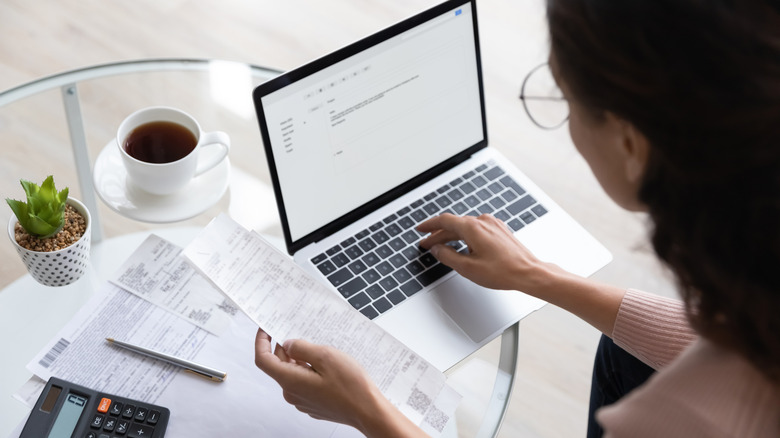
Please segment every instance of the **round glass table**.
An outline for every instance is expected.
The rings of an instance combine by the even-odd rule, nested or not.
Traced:
[[[0,247],[4,262],[0,268],[0,350],[4,353],[0,382],[0,437],[10,434],[26,417],[30,409],[12,397],[32,375],[25,367],[150,233],[155,233],[183,247],[215,216],[225,212],[244,227],[257,231],[282,247],[282,233],[251,96],[252,88],[280,73],[271,69],[229,61],[194,59],[157,59],[99,65],[43,78],[0,93],[0,137],[4,141],[0,191],[4,197],[22,198],[19,179],[39,181],[52,174],[59,188],[69,186],[71,196],[81,200],[93,214],[91,264],[85,277],[71,285],[52,289],[38,284],[27,273],[9,241]],[[221,130],[230,134],[232,144],[229,159],[222,168],[197,178],[180,196],[154,197],[126,190],[123,170],[115,158],[114,135],[121,121],[135,110],[150,106],[173,106],[194,115],[205,131]],[[518,324],[445,373],[450,384],[464,396],[454,418],[444,436],[497,436],[511,394],[518,351]],[[9,208],[0,209],[0,220],[7,224],[12,214]]]

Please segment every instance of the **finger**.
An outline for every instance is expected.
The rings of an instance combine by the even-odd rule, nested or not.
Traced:
[[[460,271],[469,261],[469,257],[466,255],[458,253],[455,249],[447,245],[437,244],[430,248],[430,252],[442,263],[458,271]]]
[[[296,362],[292,360],[287,354],[283,346],[278,344],[277,344],[274,350],[274,354],[283,362],[289,362],[293,363]]]
[[[421,232],[433,232],[439,230],[449,231],[459,236],[463,236],[465,225],[471,217],[469,216],[460,217],[449,213],[445,213],[431,218],[423,222],[416,227],[417,230]]]
[[[433,246],[437,244],[441,244],[446,243],[452,241],[461,240],[454,232],[443,230],[437,230],[419,242],[419,245],[424,248],[429,249]]]
[[[323,368],[323,358],[327,356],[327,347],[320,345],[314,344],[305,340],[299,339],[286,341],[284,347],[288,356],[293,360],[300,361],[310,364],[315,370]]]

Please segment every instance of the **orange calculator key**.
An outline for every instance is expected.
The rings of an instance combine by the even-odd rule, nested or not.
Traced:
[[[108,411],[111,404],[111,399],[107,398],[102,398],[100,402],[99,406],[97,410],[102,413],[106,413]]]

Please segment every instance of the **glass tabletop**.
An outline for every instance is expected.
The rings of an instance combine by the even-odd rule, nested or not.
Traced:
[[[70,195],[84,202],[93,215],[93,263],[102,264],[96,267],[94,276],[62,288],[45,288],[32,281],[9,242],[0,246],[4,262],[0,267],[0,351],[9,352],[4,359],[0,411],[10,413],[0,418],[0,436],[5,436],[25,417],[27,409],[11,397],[30,375],[24,366],[95,291],[112,265],[108,261],[97,263],[96,254],[106,255],[106,259],[118,260],[129,255],[134,244],[150,233],[169,234],[184,241],[220,213],[226,213],[242,225],[278,241],[283,241],[274,194],[251,98],[252,88],[280,73],[272,69],[229,61],[194,59],[161,59],[126,62],[90,67],[44,78],[0,93],[0,137],[4,141],[0,192],[4,197],[23,198],[19,179],[41,182],[48,175],[54,175],[58,188],[69,187]],[[161,201],[131,194],[112,178],[122,171],[111,157],[117,128],[122,120],[137,109],[152,106],[171,106],[193,115],[204,131],[224,130],[231,138],[228,170],[202,179],[181,195]],[[512,387],[517,356],[518,331],[517,325],[447,372],[450,383],[463,395],[453,427],[446,431],[448,436],[495,436],[504,416]],[[0,219],[7,224],[12,211],[3,207]]]

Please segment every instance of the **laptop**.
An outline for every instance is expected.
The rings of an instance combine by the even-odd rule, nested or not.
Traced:
[[[488,144],[475,0],[450,0],[257,86],[253,96],[288,251],[297,262],[361,312],[438,368],[445,371],[545,303],[517,291],[499,291],[482,288],[451,270],[417,245],[422,237],[415,225],[442,212],[477,216],[488,212],[503,220],[536,256],[582,276],[590,275],[611,261],[611,254],[508,160]],[[450,242],[457,251],[469,251],[462,242]]]

